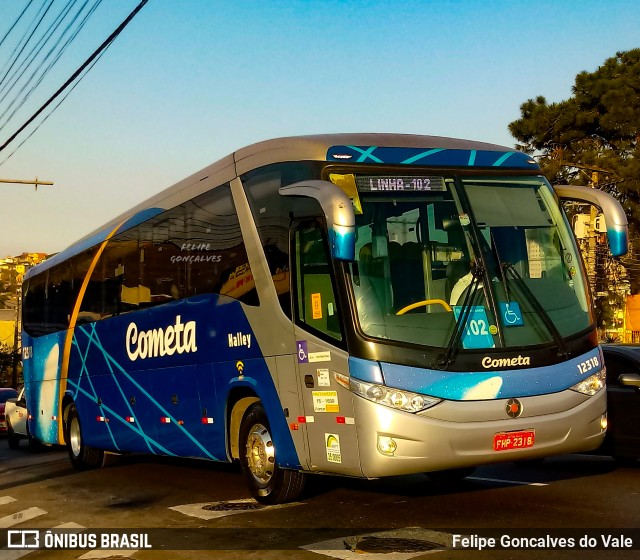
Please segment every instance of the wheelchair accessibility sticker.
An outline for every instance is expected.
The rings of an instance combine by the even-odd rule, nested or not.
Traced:
[[[524,324],[521,311],[518,302],[499,302],[499,306],[504,326],[506,327],[515,326],[521,326]]]
[[[309,352],[307,346],[307,340],[302,340],[297,342],[297,357],[298,363],[306,363],[329,362],[331,361],[331,351]]]

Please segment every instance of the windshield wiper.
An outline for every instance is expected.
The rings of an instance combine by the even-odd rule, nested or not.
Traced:
[[[463,300],[458,318],[455,324],[454,331],[444,352],[439,356],[434,365],[438,369],[445,369],[454,362],[462,339],[462,335],[472,308],[472,305],[476,295],[479,291],[480,282],[484,275],[484,269],[478,265],[474,265],[471,270],[472,280],[466,290],[465,296]]]
[[[553,337],[555,342],[558,347],[558,356],[566,360],[570,355],[570,351],[563,338],[550,316],[527,285],[522,277],[511,263],[501,261],[500,265],[507,273],[505,280],[507,275],[511,274],[516,283],[528,301],[532,304],[550,333]]]
[[[512,263],[502,261],[493,234],[491,234],[492,242],[492,250],[495,256],[501,275],[504,284],[505,294],[507,302],[511,302],[509,286],[509,273],[511,275],[527,300],[531,303],[537,312],[558,346],[559,356],[565,359],[569,357],[570,352],[557,328],[548,314],[537,298],[527,285],[522,277]]]

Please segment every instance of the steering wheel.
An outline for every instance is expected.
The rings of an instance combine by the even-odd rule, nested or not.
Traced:
[[[417,308],[434,304],[438,304],[443,306],[447,312],[452,312],[451,306],[441,299],[430,299],[426,300],[423,300],[409,305],[403,308],[396,313],[396,315],[402,315],[409,311]]]

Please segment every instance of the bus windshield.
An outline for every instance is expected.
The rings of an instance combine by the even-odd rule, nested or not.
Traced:
[[[371,337],[440,348],[450,347],[453,337],[459,337],[460,347],[466,349],[518,347],[551,344],[589,328],[593,323],[580,258],[567,221],[555,198],[551,187],[543,177],[443,177],[423,179],[432,183],[429,188],[392,189],[378,177],[358,176],[359,202],[356,212],[356,259],[350,266],[350,276],[361,332]]]

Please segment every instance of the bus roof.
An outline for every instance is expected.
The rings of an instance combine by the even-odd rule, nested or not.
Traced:
[[[103,225],[79,240],[66,249],[28,271],[25,278],[35,275],[105,240],[114,230],[124,231],[164,211],[176,206],[253,169],[277,162],[313,160],[322,161],[344,161],[338,157],[345,157],[349,154],[339,156],[330,148],[338,148],[340,152],[351,152],[365,156],[365,163],[407,163],[408,161],[383,161],[371,155],[375,149],[398,148],[420,152],[424,154],[437,152],[473,154],[473,160],[467,155],[462,166],[485,167],[479,160],[475,163],[476,153],[492,154],[493,160],[518,154],[518,161],[530,164],[529,169],[538,169],[537,163],[527,155],[504,146],[475,141],[445,137],[407,134],[365,133],[340,133],[276,138],[259,142],[240,149],[169,187]],[[442,160],[428,163],[444,165]],[[460,166],[459,162],[450,165]]]

